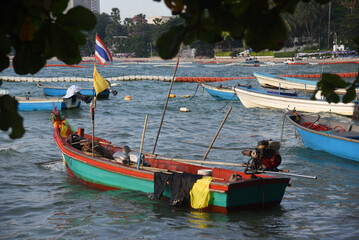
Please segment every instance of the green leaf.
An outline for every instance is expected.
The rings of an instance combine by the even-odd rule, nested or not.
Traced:
[[[30,42],[31,43],[24,43],[17,48],[16,49],[16,54],[13,60],[13,63],[14,69],[16,73],[21,75],[30,73],[33,74],[37,73],[46,63],[46,60],[42,57],[40,53],[35,50],[34,44]]]
[[[158,52],[161,58],[166,59],[170,59],[176,56],[179,50],[181,42],[182,42],[185,36],[186,32],[186,31],[185,27],[181,26],[174,26],[176,27],[172,27],[169,31],[165,33],[158,39],[157,44]]]
[[[96,18],[94,14],[88,9],[85,8],[81,6],[78,6],[71,9],[64,15],[60,15],[56,20],[57,23],[69,27],[75,28],[81,30],[86,30],[88,31],[94,28],[96,24]]]
[[[52,14],[55,18],[56,17],[63,13],[66,9],[68,5],[69,1],[70,0],[59,0],[58,2],[57,0],[53,6],[52,10]]]
[[[17,109],[17,102],[14,98],[9,95],[2,95],[4,96],[0,96],[0,129],[3,131],[8,131],[11,127],[12,131],[10,135],[9,135],[11,139],[21,138],[24,134],[25,130],[23,126],[23,118],[18,114]]]
[[[196,37],[196,33],[194,29],[190,29],[185,35],[183,41],[184,44],[188,45],[195,41]]]
[[[266,49],[274,50],[278,50],[282,48],[286,40],[287,36],[287,31],[284,23],[278,12],[274,11],[261,13],[257,11],[253,17],[258,18],[252,20],[249,24],[243,38],[250,47],[256,52]],[[262,40],[265,39],[265,41]]]
[[[76,41],[71,33],[60,25],[55,23],[47,25],[48,32],[46,36],[46,53],[45,51],[46,56],[56,56],[60,60],[68,64],[76,64],[81,61],[81,57],[79,49]]]
[[[332,103],[330,102],[337,103],[341,100],[340,99],[339,96],[334,92],[330,93],[325,95],[326,94],[324,94],[326,97],[327,102]]]
[[[9,59],[6,55],[2,54],[0,54],[0,71],[2,71],[7,68],[9,67]]]
[[[356,96],[355,86],[354,85],[352,86],[351,87],[347,89],[347,91],[344,95],[342,100],[344,104],[345,103],[348,103],[353,101]]]
[[[337,75],[334,74],[324,73],[322,75],[321,81],[324,81],[326,85],[330,85],[337,88],[346,88],[349,84]]]
[[[339,88],[345,88],[349,86],[350,84],[339,77],[338,75],[326,73],[323,73],[322,76],[321,80],[317,83],[317,90],[322,92],[322,95],[324,95],[329,103],[332,102],[338,103],[340,100],[339,96],[335,93],[335,90]],[[349,92],[349,94],[344,97],[343,100],[351,102],[349,100],[353,93]]]

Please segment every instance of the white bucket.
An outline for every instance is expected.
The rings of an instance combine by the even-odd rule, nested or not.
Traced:
[[[199,169],[197,173],[199,175],[208,176],[212,176],[212,170],[208,169]]]

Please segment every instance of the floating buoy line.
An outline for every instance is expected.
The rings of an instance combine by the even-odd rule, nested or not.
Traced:
[[[13,76],[0,76],[0,80],[7,82],[92,82],[94,78],[70,77],[57,77],[49,78],[29,77],[21,76],[23,77]],[[191,82],[195,83],[204,82],[219,82],[231,80],[252,79],[256,78],[253,76],[249,76],[247,77],[175,77],[175,82]],[[172,76],[152,76],[134,75],[129,76],[110,77],[105,79],[112,82],[115,81],[130,81],[151,80],[156,81],[171,82]],[[287,75],[279,75],[285,77],[310,78],[321,78],[321,74],[291,74]],[[343,78],[353,78],[358,77],[358,72],[353,72],[349,73],[333,73]]]
[[[286,77],[290,77],[307,78],[321,78],[321,74],[295,74],[290,75],[291,74],[287,75],[281,75],[279,76]],[[358,77],[358,72],[353,72],[349,73],[335,73],[333,74],[337,75],[342,78],[351,78]]]
[[[69,77],[58,77],[48,78],[30,77],[6,76],[0,76],[0,80],[7,82],[92,82],[93,78]],[[148,80],[168,82],[171,82],[172,76],[152,76],[134,75],[132,76],[128,76],[110,77],[105,80],[112,81],[131,81]],[[217,82],[230,80],[243,79],[252,79],[255,77],[233,77],[229,78],[209,77],[175,77],[175,82]]]

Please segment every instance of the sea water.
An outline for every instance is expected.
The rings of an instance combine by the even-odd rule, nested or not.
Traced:
[[[87,187],[69,177],[61,161],[61,153],[53,139],[50,112],[21,112],[26,130],[25,136],[12,141],[5,132],[0,132],[0,239],[199,239],[354,239],[359,237],[359,163],[322,152],[305,148],[289,123],[284,124],[284,137],[280,152],[282,156],[281,169],[289,169],[292,173],[317,176],[317,180],[293,177],[280,205],[269,209],[248,210],[227,214],[207,213],[185,208],[171,208],[166,201],[154,199],[153,195],[129,190],[101,191]],[[283,123],[283,110],[245,108],[238,100],[218,101],[210,96],[196,83],[174,83],[171,93],[177,96],[169,100],[155,152],[165,156],[202,160],[229,107],[233,108],[207,157],[207,161],[219,161],[231,163],[242,163],[250,160],[239,150],[227,150],[235,148],[254,148],[260,140],[268,139],[279,140]],[[148,121],[143,150],[152,153],[170,85],[166,82],[145,80],[121,82],[113,88],[118,91],[118,95],[97,102],[95,121],[95,135],[119,145],[126,145],[139,150],[146,113]],[[356,72],[359,65],[352,64],[305,66],[294,66],[248,67],[225,64],[218,65],[181,62],[175,76],[206,77],[237,77],[252,76],[253,72],[276,74],[312,74],[324,72]],[[96,70],[105,78],[134,75],[161,76],[173,76],[174,65],[167,62],[128,63],[117,61]],[[80,77],[91,78],[93,73],[92,64],[84,68],[52,67],[45,68],[33,77]],[[91,133],[90,107],[83,102],[81,108],[63,111],[71,126],[84,128],[86,133]],[[23,95],[30,90],[31,96],[42,96],[43,92],[33,82],[3,82],[2,87],[14,95]],[[233,86],[240,83],[258,87],[257,79],[221,82],[223,86]],[[90,83],[79,82],[71,83],[55,82],[46,85],[61,86],[74,84],[84,87],[92,87]],[[326,113],[322,116],[359,124],[347,117]],[[1,72],[0,76],[16,76],[12,68]],[[191,112],[179,112],[181,107],[188,108]],[[132,97],[132,101],[123,100],[128,95]],[[190,94],[190,98],[183,97]]]

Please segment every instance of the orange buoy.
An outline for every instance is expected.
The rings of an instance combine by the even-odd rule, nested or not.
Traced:
[[[127,101],[132,101],[132,97],[130,96],[125,96],[124,100]]]

